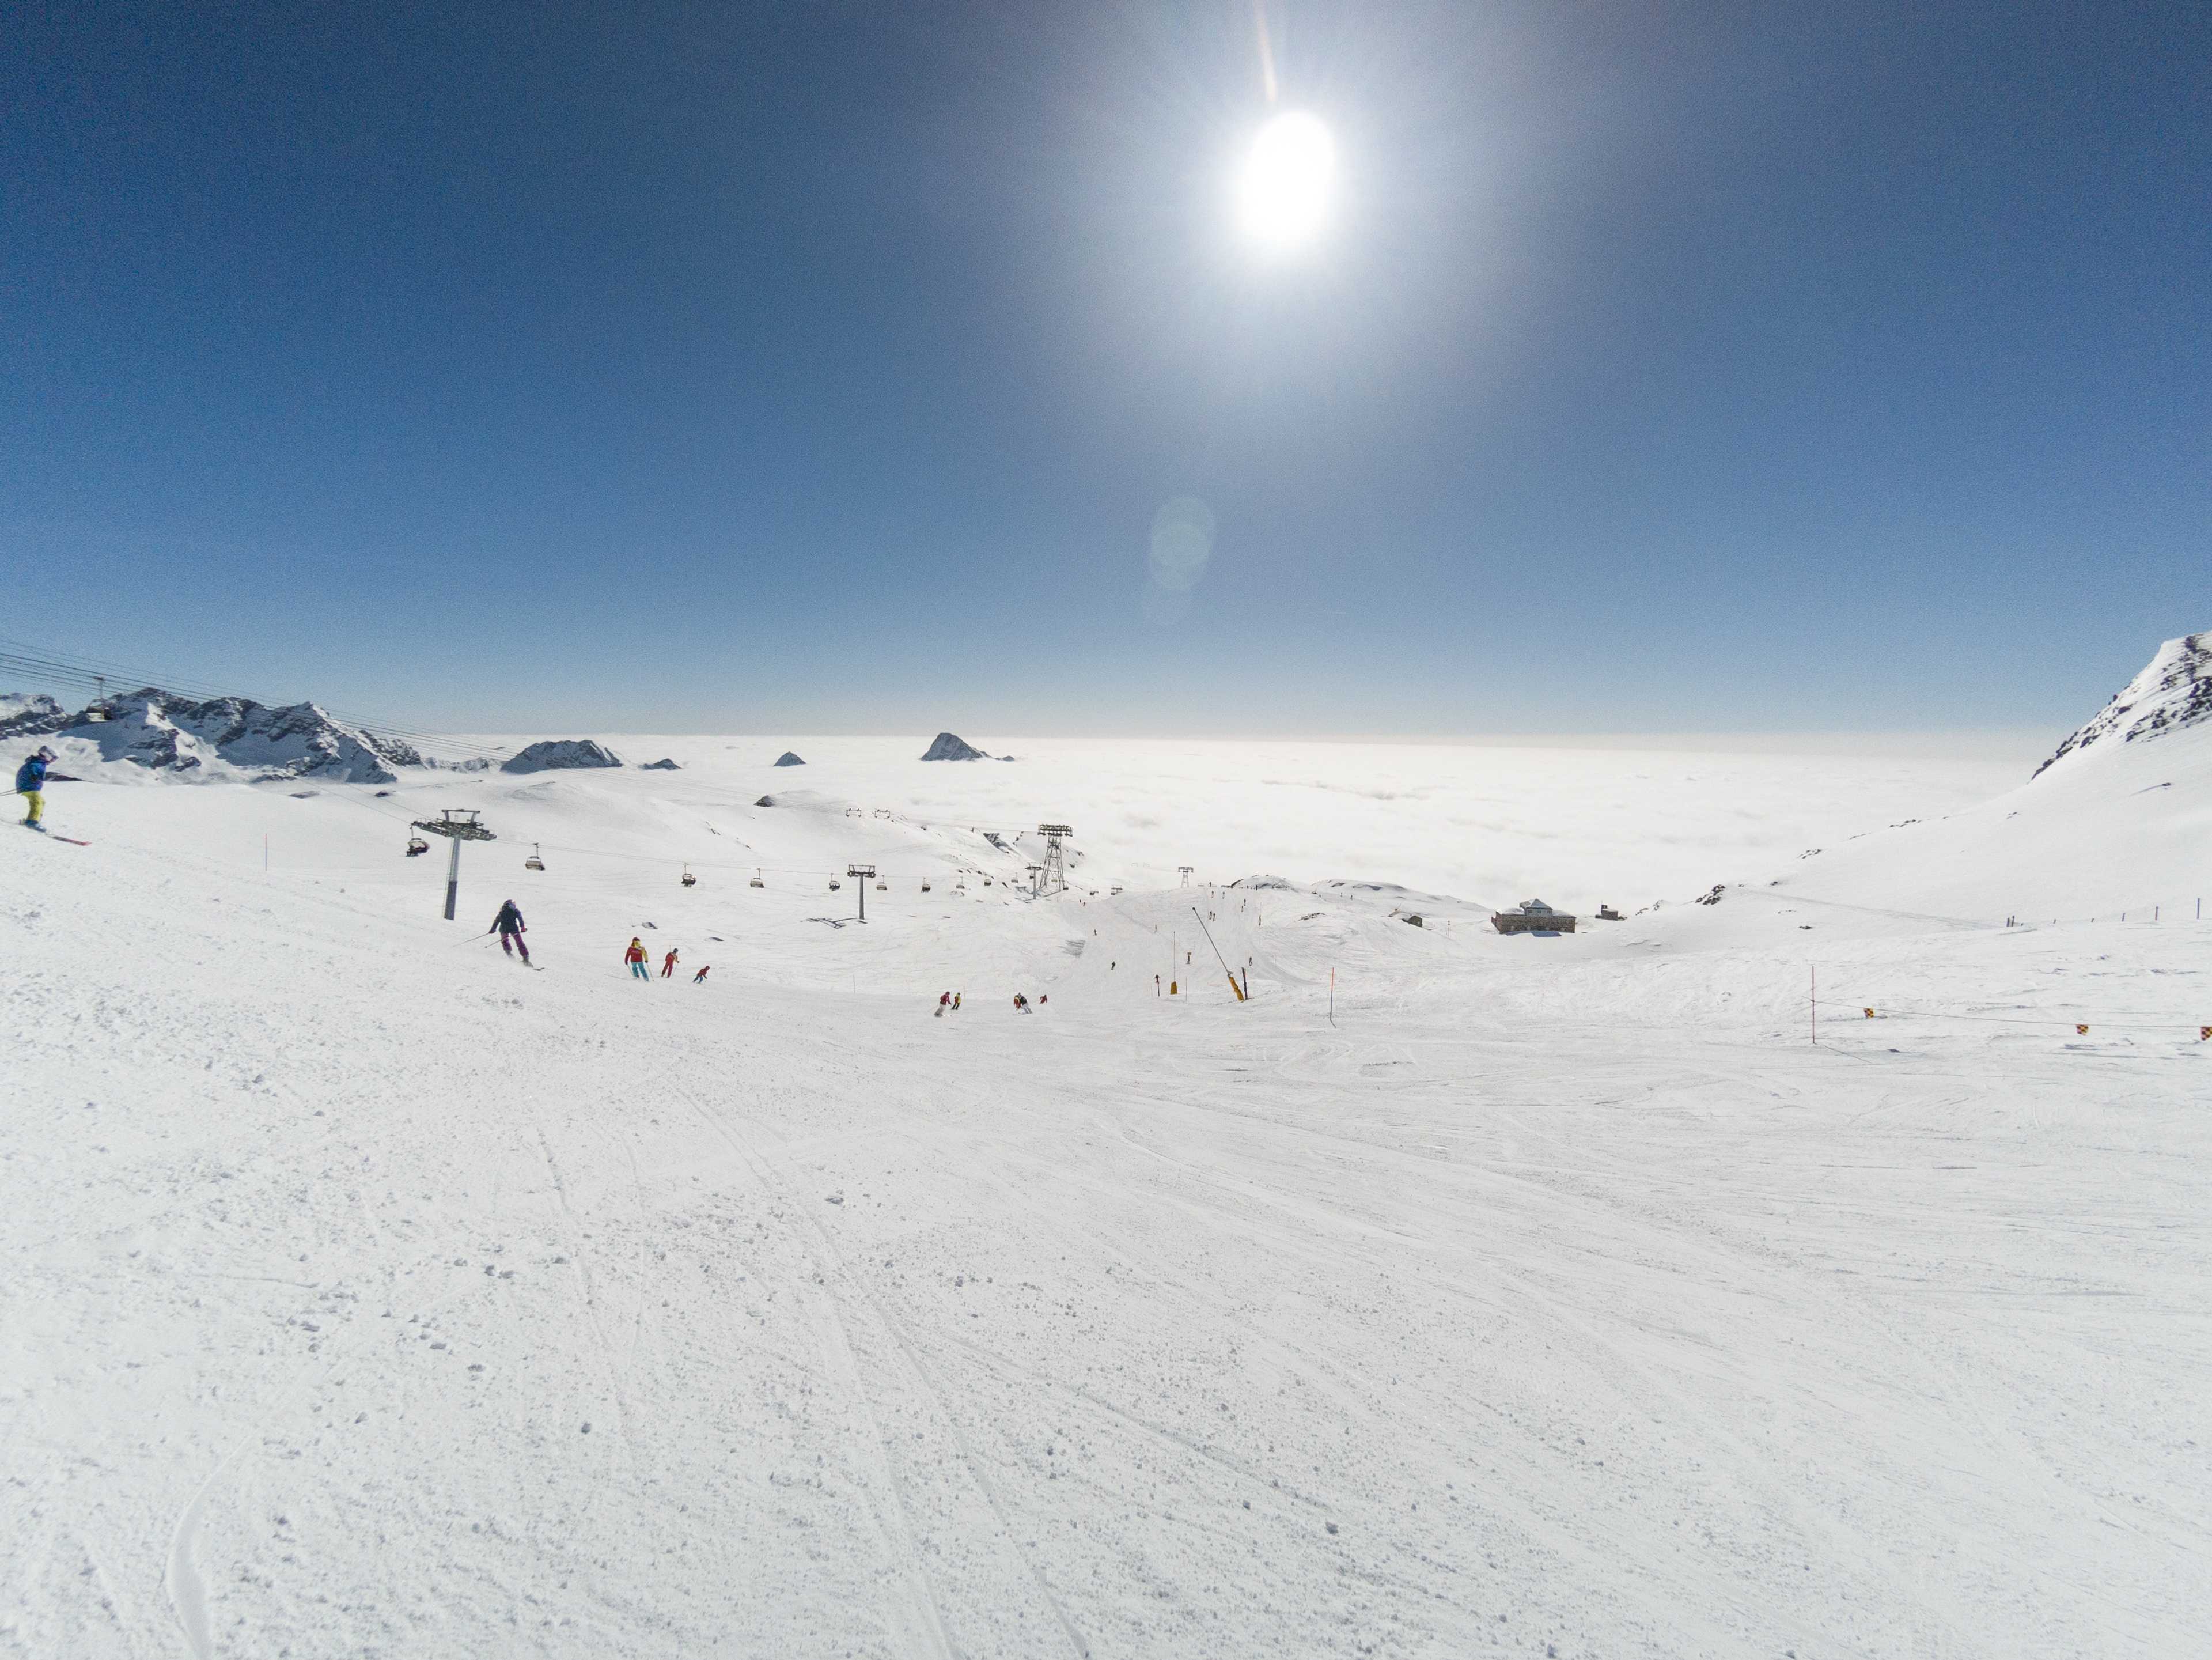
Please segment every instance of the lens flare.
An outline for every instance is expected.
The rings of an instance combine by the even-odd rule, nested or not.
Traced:
[[[1327,127],[1310,113],[1292,111],[1273,118],[1256,134],[1240,181],[1239,204],[1243,229],[1255,240],[1273,246],[1290,246],[1309,240],[1325,221],[1335,167],[1334,145]]]

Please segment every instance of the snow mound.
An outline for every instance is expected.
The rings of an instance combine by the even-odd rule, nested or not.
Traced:
[[[671,758],[664,757],[659,760],[644,764],[641,770],[654,770],[672,771],[681,769],[679,763]]]
[[[529,773],[544,770],[618,768],[623,764],[619,757],[595,741],[579,739],[547,739],[529,745],[504,763],[501,770],[510,773]]]
[[[921,759],[927,761],[966,761],[991,759],[988,754],[970,745],[957,735],[949,732],[940,732]]]
[[[793,751],[787,751],[776,759],[773,764],[777,767],[801,766],[806,764],[803,759]]]
[[[312,775],[337,781],[387,783],[397,781],[392,766],[426,764],[412,746],[343,723],[312,702],[272,708],[246,698],[185,699],[151,687],[105,701],[106,721],[94,720],[90,709],[66,715],[48,697],[35,700],[42,705],[0,721],[0,739],[54,733],[86,742],[103,762],[127,762],[155,770],[181,772],[229,768],[253,779],[286,779]]]
[[[2065,739],[2038,770],[2037,776],[2070,754],[2077,754],[2115,733],[2122,743],[2177,732],[2212,718],[2212,633],[2199,633],[2166,641],[2142,671],[2098,714]]]

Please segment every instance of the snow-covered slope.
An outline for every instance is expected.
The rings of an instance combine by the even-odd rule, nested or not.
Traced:
[[[2200,899],[2212,899],[2212,679],[2205,678],[2212,636],[2198,635],[2167,642],[2146,670],[2105,712],[2073,735],[2028,782],[1980,805],[1864,835],[1803,859],[1773,883],[1775,895],[1864,912],[1936,915],[1977,922],[2076,921],[2096,916],[2194,916]]]
[[[1851,1012],[1808,1043],[1804,935],[1693,948],[1738,897],[1547,942],[1495,936],[1474,900],[1556,891],[1541,867],[1594,861],[1646,891],[1848,808],[1954,810],[1958,778],[1869,764],[1468,759],[1042,748],[1034,769],[921,767],[910,741],[807,740],[811,787],[759,808],[768,745],[671,740],[681,772],[413,773],[391,787],[116,788],[131,767],[52,791],[49,815],[89,848],[0,829],[10,1111],[0,1115],[2,1649],[43,1657],[308,1654],[1285,1657],[2191,1654],[2212,1588],[2204,1401],[2212,1398],[2212,1140],[2201,1020],[2212,937],[2204,927],[1954,928],[1926,921],[1821,946],[1820,984]],[[461,923],[440,921],[445,861],[403,856],[408,822],[446,806],[478,807],[501,839],[463,848]],[[1074,892],[1039,903],[1010,883],[1035,855],[1004,830],[1072,816],[1091,857]],[[1292,869],[1287,887],[1178,887],[1161,837],[1212,834],[1214,875]],[[1486,814],[1459,836],[1546,850],[1492,894],[1435,822]],[[474,934],[514,896],[541,972]],[[1406,870],[1312,886],[1278,852],[1358,873],[1404,846]],[[1091,874],[1166,860],[1167,880],[1111,897]],[[640,983],[618,961],[634,933],[677,971]],[[1293,789],[1224,784],[1231,763],[1310,781]],[[858,917],[848,862],[885,873]],[[2113,753],[2182,753],[2193,732]],[[1263,804],[1212,831],[1242,787]]]

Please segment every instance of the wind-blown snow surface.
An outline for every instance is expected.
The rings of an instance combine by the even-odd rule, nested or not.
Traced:
[[[813,739],[808,793],[755,810],[767,767],[669,743],[686,770],[434,779],[374,791],[58,786],[48,817],[89,848],[0,831],[12,1110],[0,1122],[5,1645],[26,1655],[1456,1656],[2196,1654],[2212,1596],[2212,1170],[2210,933],[2194,926],[1966,927],[1741,892],[1552,942],[1496,937],[1480,902],[1579,894],[1547,875],[1436,904],[1443,854],[1396,867],[1413,893],[1310,885],[1389,867],[1374,842],[1321,863],[1344,824],[1417,847],[1390,802],[1334,817],[1332,784],[1415,785],[1412,762],[1309,766],[1227,875],[1284,869],[1300,889],[1009,898],[1023,860],[969,832],[1091,812],[1098,881],[1176,854],[1105,815],[1140,810],[1133,754],[1073,802],[1078,764],[954,769],[924,830],[905,775]],[[1959,807],[1932,772],[1770,760],[1646,761],[1616,826],[1565,763],[1497,807],[1497,840],[1601,862],[1626,899],[1737,877],[1773,842]],[[407,818],[475,805],[503,839],[463,850],[463,924],[438,921],[444,860],[399,856]],[[1158,817],[1197,828],[1236,794],[1182,758],[1152,757]],[[510,894],[525,908],[542,974],[469,937]],[[890,873],[863,930],[819,873],[871,855]],[[617,961],[630,934],[683,953],[677,977],[637,984]],[[1194,903],[1254,989],[1240,1005],[1195,933]],[[1804,995],[1814,939],[1825,1002],[1817,1048]],[[1389,920],[1411,898],[1449,931]],[[1468,774],[1426,808],[1468,810]],[[2157,745],[2179,763],[2212,729]]]

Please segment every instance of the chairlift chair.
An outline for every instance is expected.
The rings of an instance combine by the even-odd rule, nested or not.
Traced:
[[[686,887],[696,885],[696,879],[690,871],[687,863],[684,867],[681,879],[682,885]]]
[[[829,887],[831,891],[836,891],[841,890],[842,885],[838,879],[832,878],[829,883]]]
[[[754,878],[749,879],[749,887],[756,889],[763,889],[765,885],[760,869],[757,867],[757,873]]]
[[[418,835],[410,836],[405,849],[406,856],[410,858],[428,853],[428,845],[426,840]]]
[[[887,891],[887,883],[879,879],[876,884],[876,891],[879,892]]]
[[[924,893],[929,893],[932,890],[931,884],[924,879],[920,885],[920,891]]]
[[[545,866],[539,854],[538,844],[533,842],[533,849],[532,854],[525,861],[525,870],[533,872],[544,872]]]

